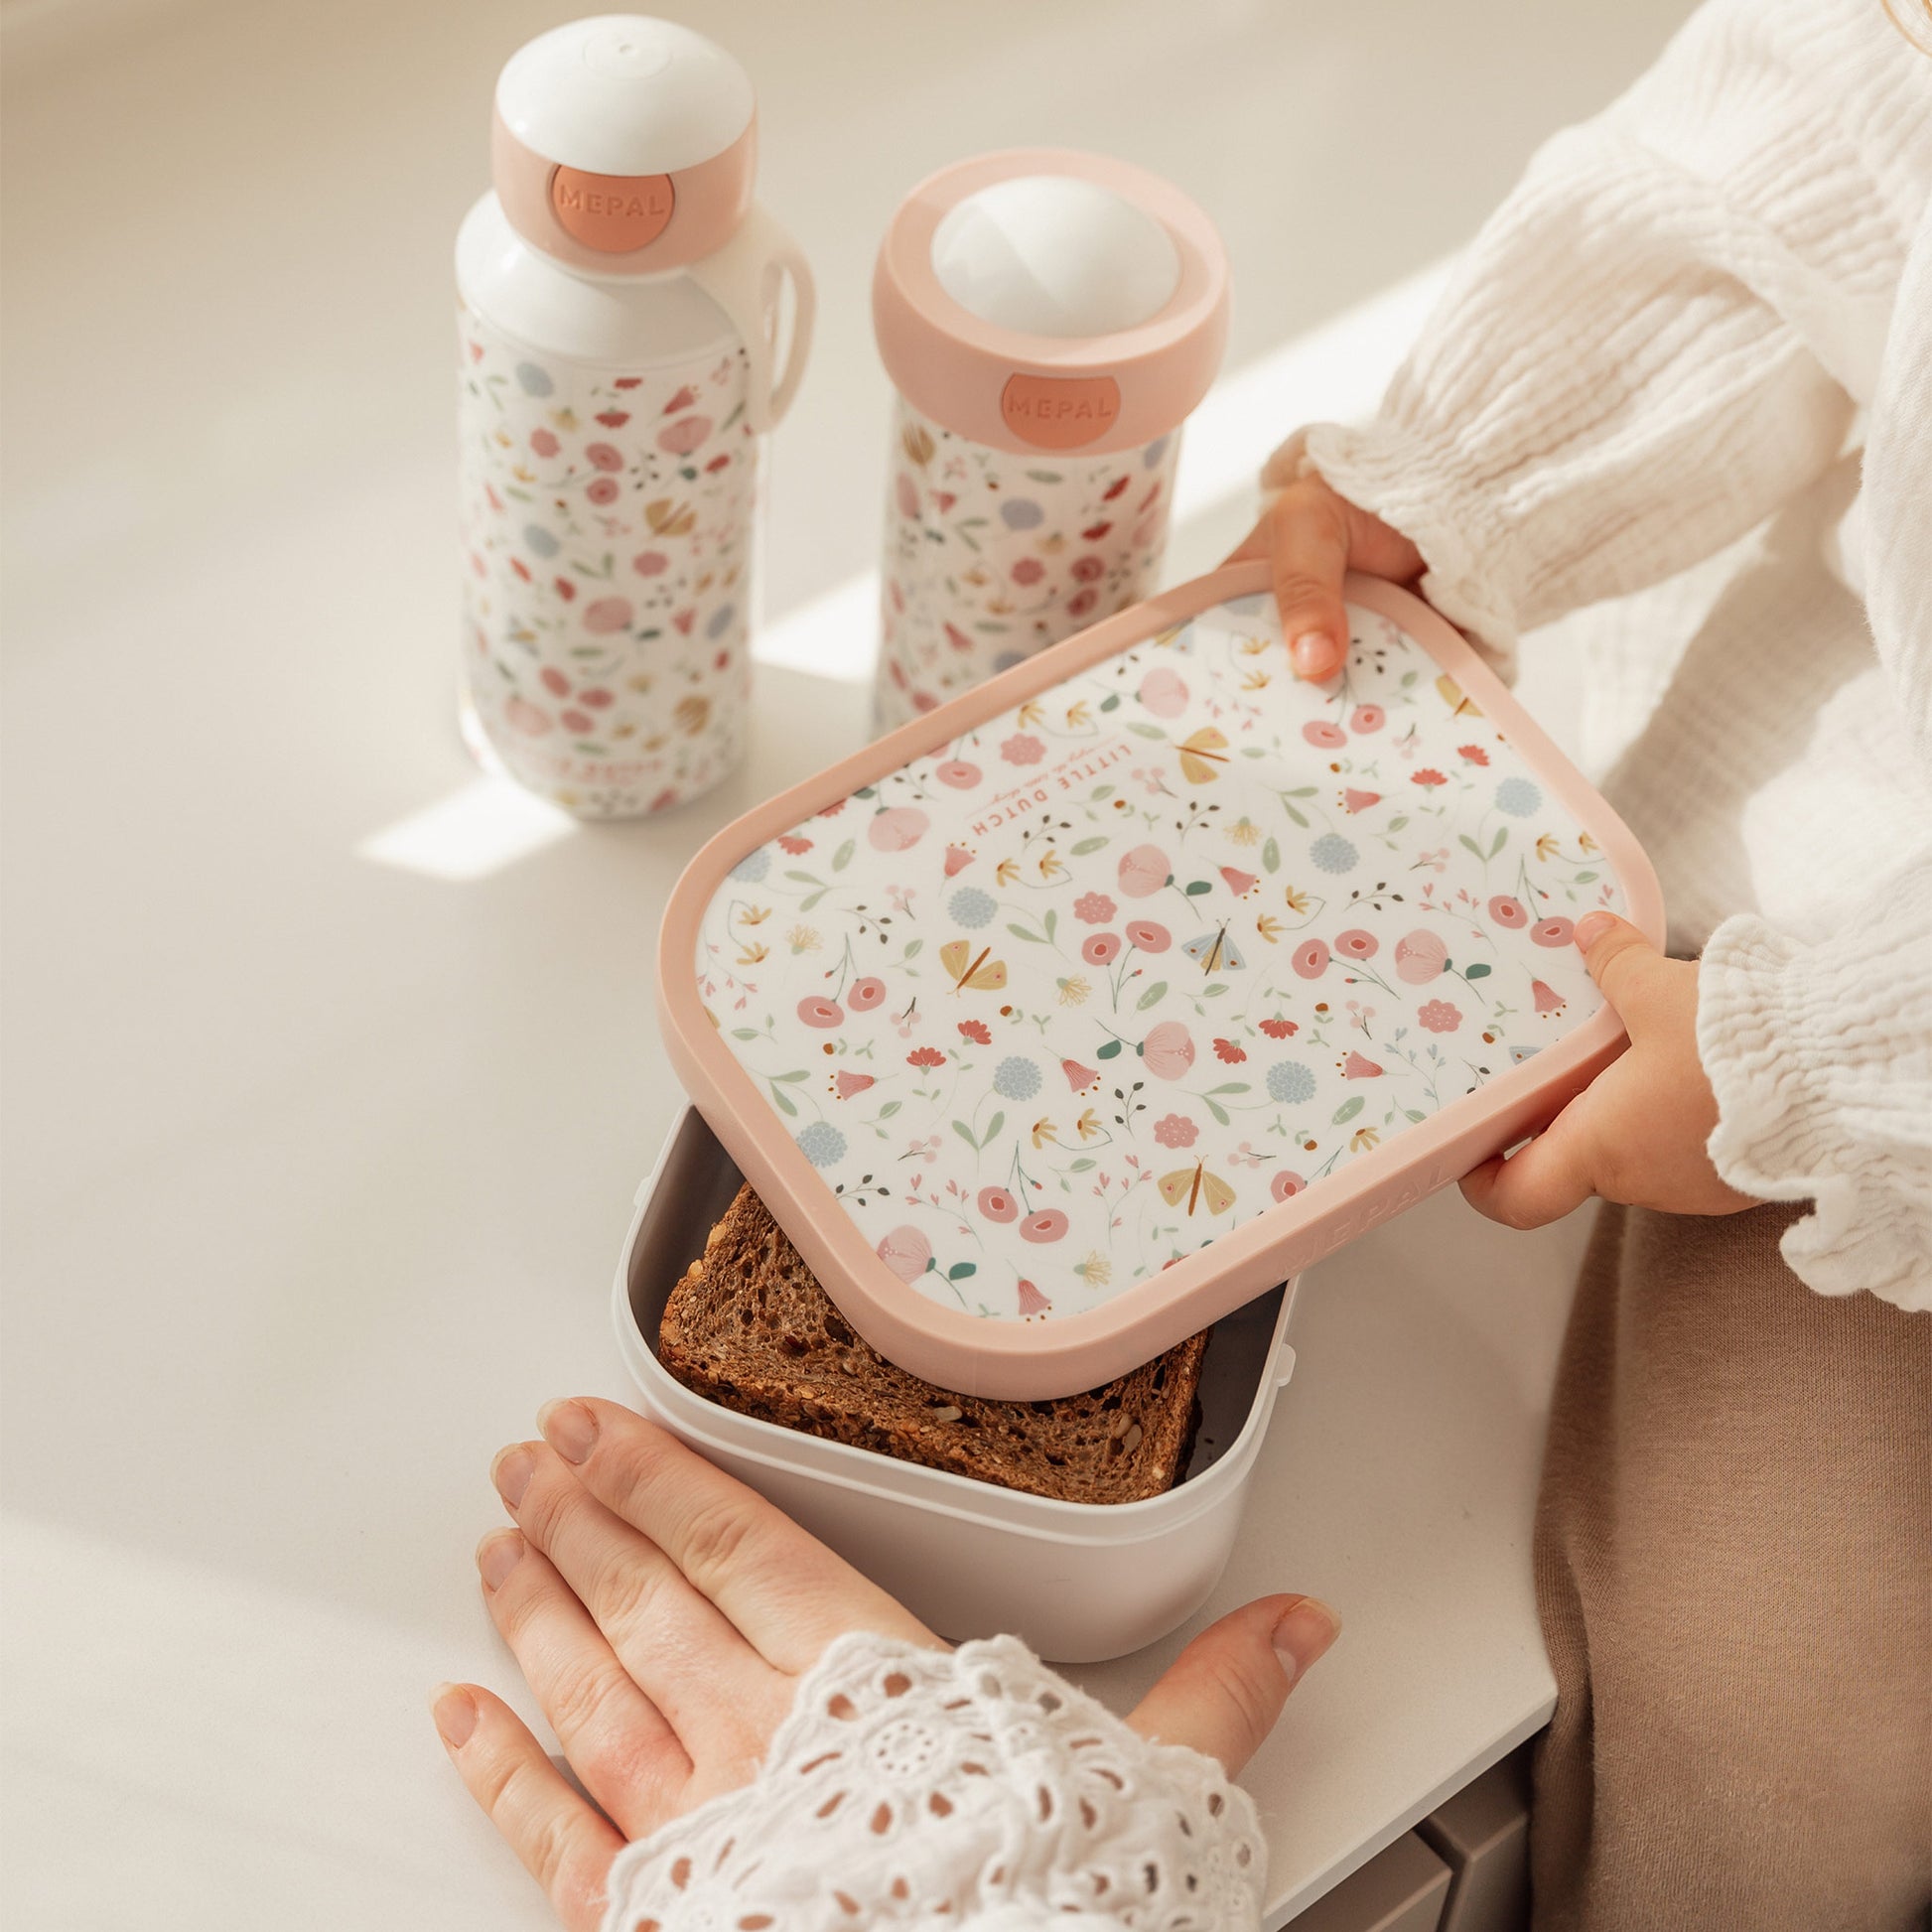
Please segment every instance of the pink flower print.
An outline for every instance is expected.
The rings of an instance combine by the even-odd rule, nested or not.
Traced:
[[[1458,755],[1465,760],[1479,766],[1486,766],[1489,762],[1488,754],[1479,746],[1471,744],[1457,747]]]
[[[553,579],[553,587],[560,598],[567,603],[574,601],[577,594],[577,587],[572,581],[562,576]],[[608,480],[601,479],[591,486],[594,493],[600,483],[608,483]],[[609,495],[614,497],[616,493],[616,484],[609,484]]]
[[[622,454],[613,445],[602,442],[587,445],[585,452],[586,460],[598,471],[616,474],[623,468]]]
[[[1363,960],[1373,957],[1379,948],[1379,943],[1372,933],[1360,928],[1348,928],[1339,933],[1335,941],[1335,951],[1349,958]]]
[[[1439,934],[1427,929],[1417,929],[1405,935],[1396,942],[1393,955],[1397,976],[1408,984],[1425,985],[1439,977],[1449,961],[1447,944]]]
[[[945,621],[942,626],[949,643],[954,649],[963,653],[972,650],[972,639],[963,631],[949,621]]]
[[[1179,1021],[1163,1022],[1151,1030],[1143,1041],[1142,1056],[1149,1071],[1162,1079],[1175,1081],[1185,1077],[1195,1058],[1195,1047],[1185,1027]]]
[[[1566,999],[1540,979],[1533,979],[1532,986],[1534,1009],[1539,1016],[1553,1017],[1563,1013],[1567,1005]]]
[[[1096,593],[1090,586],[1081,590],[1069,599],[1065,608],[1069,616],[1077,619],[1085,616],[1094,609],[1098,601]]]
[[[596,506],[604,507],[616,501],[620,493],[619,486],[613,479],[607,476],[599,476],[591,481],[586,489],[587,498]]]
[[[1160,1145],[1173,1149],[1183,1149],[1193,1146],[1198,1136],[1198,1128],[1194,1122],[1176,1113],[1169,1113],[1154,1124],[1153,1131],[1156,1140]]]
[[[831,1084],[836,1097],[842,1100],[853,1098],[869,1089],[876,1084],[875,1076],[849,1071],[840,1071],[834,1075]]]
[[[1013,566],[1010,574],[1014,582],[1023,586],[1030,586],[1038,583],[1045,574],[1043,566],[1037,558],[1026,557],[1018,560]]]
[[[682,418],[660,431],[656,440],[659,448],[668,453],[680,456],[689,456],[699,449],[711,435],[713,427],[712,419],[702,413]]]
[[[954,789],[966,789],[977,785],[981,780],[983,774],[977,765],[961,759],[951,759],[942,762],[935,767],[933,775],[937,781]]]
[[[871,1011],[883,1004],[887,997],[887,989],[884,981],[876,977],[865,977],[854,982],[846,994],[846,1004],[854,1012]]]
[[[1270,1037],[1278,1039],[1289,1037],[1299,1032],[1299,1024],[1280,1016],[1275,1016],[1258,1022],[1261,1031]]]
[[[1303,1191],[1307,1183],[1301,1175],[1290,1171],[1283,1171],[1276,1173],[1271,1183],[1271,1195],[1277,1201],[1283,1201]]]
[[[615,695],[608,690],[601,688],[592,688],[579,693],[580,702],[593,710],[604,710],[612,707],[616,701]]]
[[[1050,1301],[1029,1280],[1021,1277],[1018,1282],[1018,1312],[1024,1318],[1048,1311],[1051,1306]]]
[[[1071,1091],[1076,1095],[1087,1092],[1097,1084],[1100,1078],[1099,1071],[1071,1059],[1062,1059],[1061,1065]]]
[[[607,597],[596,600],[585,609],[582,621],[585,629],[595,634],[609,634],[624,630],[631,624],[633,608],[625,598]]]
[[[629,412],[613,408],[598,413],[595,420],[603,426],[614,430],[624,426],[630,419]]]
[[[662,574],[669,566],[669,558],[664,554],[654,550],[637,553],[631,560],[632,568],[636,574],[647,578]]]
[[[1019,1203],[1008,1189],[998,1186],[988,1186],[978,1191],[977,1202],[981,1214],[990,1221],[1002,1224],[1010,1223],[1019,1217]]]
[[[1433,767],[1423,767],[1411,774],[1411,782],[1427,787],[1434,787],[1446,784],[1448,780],[1444,773]]]
[[[792,856],[798,856],[813,849],[814,841],[795,835],[780,835],[776,842],[782,851]]]
[[[556,697],[567,697],[570,693],[571,687],[568,678],[554,666],[546,666],[539,673],[540,679],[546,690]]]
[[[1069,1224],[1067,1215],[1058,1210],[1046,1210],[1031,1215],[1021,1222],[1019,1231],[1023,1239],[1035,1243],[1049,1243],[1058,1241],[1066,1232]]]
[[[1045,755],[1045,747],[1039,739],[1030,734],[1020,733],[1004,741],[1001,748],[1002,756],[1005,760],[1016,765],[1030,765],[1039,763]]]
[[[1311,939],[1307,941],[1294,952],[1291,962],[1294,970],[1303,979],[1313,980],[1319,978],[1325,971],[1330,961],[1330,953],[1325,943],[1317,939]]]
[[[1172,874],[1170,863],[1159,847],[1150,844],[1137,847],[1124,854],[1118,863],[1118,881],[1121,892],[1129,897],[1145,897],[1161,891],[1168,884]]]
[[[921,1046],[906,1055],[906,1064],[922,1068],[934,1068],[945,1064],[945,1054],[939,1049],[929,1046]]]
[[[1167,666],[1160,666],[1150,672],[1139,687],[1138,696],[1143,706],[1157,717],[1171,719],[1180,715],[1188,701],[1188,687],[1174,670]]]
[[[1574,924],[1569,918],[1555,917],[1539,922],[1531,928],[1531,938],[1538,945],[1550,948],[1562,947],[1570,944],[1574,937]]]
[[[955,845],[947,845],[944,860],[944,873],[947,878],[954,877],[975,861],[976,855],[968,849]]]
[[[530,435],[529,442],[532,451],[539,457],[547,459],[557,456],[561,446],[555,434],[546,428],[539,428]]]
[[[919,517],[920,503],[917,488],[910,477],[901,471],[897,477],[895,484],[896,503],[900,515],[909,520]]]
[[[697,392],[688,385],[684,385],[665,403],[661,415],[670,416],[690,407],[697,399]],[[626,386],[621,382],[617,386]]]
[[[836,1028],[842,1024],[844,1015],[839,1005],[833,1001],[820,996],[809,996],[799,1002],[797,1013],[801,1022],[807,1026],[819,1029]]]
[[[1357,706],[1349,718],[1349,729],[1360,736],[1379,732],[1386,724],[1386,714],[1381,706],[1373,704],[1363,704]]]
[[[1358,1051],[1352,1049],[1341,1064],[1343,1077],[1350,1079],[1377,1077],[1382,1076],[1384,1069],[1379,1064],[1369,1059]]]
[[[553,721],[537,706],[519,695],[512,695],[505,704],[504,715],[509,725],[521,733],[534,738],[548,734],[553,728]]]
[[[1309,744],[1318,749],[1335,750],[1344,748],[1347,743],[1346,733],[1330,721],[1318,720],[1306,723],[1303,728],[1303,736]]]
[[[1098,555],[1086,554],[1075,560],[1071,566],[1071,576],[1077,582],[1084,584],[1094,583],[1104,576],[1105,570],[1104,562]]]
[[[1246,1049],[1230,1039],[1223,1037],[1215,1037],[1212,1043],[1216,1057],[1227,1064],[1237,1064],[1245,1061],[1247,1057]]]
[[[1258,882],[1258,876],[1240,869],[1225,866],[1219,869],[1221,876],[1231,892],[1238,897],[1243,897],[1253,891]]]
[[[1342,797],[1343,809],[1351,815],[1367,809],[1380,802],[1381,793],[1350,787],[1343,790]]]
[[[1116,933],[1109,931],[1091,934],[1082,943],[1081,956],[1084,963],[1096,966],[1103,966],[1110,963],[1122,950],[1122,941]]]
[[[887,809],[874,815],[868,826],[868,842],[877,850],[890,853],[905,851],[916,845],[928,830],[930,821],[924,812],[912,806],[900,806]]]
[[[561,712],[560,721],[565,729],[575,734],[582,735],[592,732],[595,727],[595,721],[590,714],[582,710],[572,707]]]
[[[915,1283],[932,1262],[932,1247],[926,1236],[916,1227],[902,1226],[891,1231],[881,1239],[877,1249],[878,1256],[892,1272],[906,1284]]]
[[[1524,927],[1528,922],[1528,915],[1522,903],[1512,896],[1498,895],[1489,898],[1487,908],[1492,919],[1501,926],[1513,929]]]
[[[1100,924],[1114,918],[1117,909],[1116,903],[1110,897],[1098,892],[1087,892],[1074,901],[1072,909],[1076,917],[1085,923]]]
[[[1450,1033],[1458,1029],[1463,1017],[1458,1008],[1447,1000],[1433,999],[1424,1004],[1417,1012],[1417,1021],[1425,1030],[1435,1034]]]
[[[1155,920],[1130,920],[1125,927],[1127,940],[1138,949],[1148,954],[1158,954],[1166,951],[1172,943],[1172,935],[1165,926]]]
[[[966,1038],[982,1046],[991,1044],[991,1035],[985,1023],[977,1020],[970,1020],[958,1024],[958,1032]]]

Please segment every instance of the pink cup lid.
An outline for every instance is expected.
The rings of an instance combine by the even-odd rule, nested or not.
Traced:
[[[1546,1121],[1624,1044],[1573,942],[1573,920],[1600,906],[1662,937],[1655,876],[1630,833],[1449,626],[1419,601],[1377,580],[1350,579],[1352,643],[1345,672],[1317,687],[1291,675],[1263,564],[1241,564],[1178,588],[1037,655],[752,811],[706,844],[672,893],[659,940],[659,1014],[670,1056],[698,1108],[860,1334],[909,1371],[947,1388],[1021,1400],[1068,1394],[1125,1372],[1438,1188]]]
[[[882,357],[898,392],[924,415],[972,442],[1016,453],[1076,450],[1098,454],[1139,447],[1174,430],[1205,394],[1219,368],[1227,329],[1228,269],[1220,237],[1202,209],[1173,185],[1125,162],[1069,149],[1002,151],[953,165],[920,183],[895,212],[880,250],[873,285],[874,322]]]

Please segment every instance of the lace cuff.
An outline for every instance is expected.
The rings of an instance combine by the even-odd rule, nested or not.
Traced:
[[[1251,1800],[1209,1758],[1186,1747],[1150,1743],[1008,1637],[969,1643],[949,1653],[862,1632],[838,1638],[806,1677],[756,1780],[626,1848],[613,1864],[604,1932],[697,1932],[729,1927],[840,1932],[878,1925],[985,1932],[1133,1927],[1139,1932],[1252,1927],[1259,1919],[1266,1853]]]

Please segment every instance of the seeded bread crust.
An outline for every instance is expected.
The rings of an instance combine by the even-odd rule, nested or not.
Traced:
[[[751,1187],[744,1186],[665,1305],[658,1339],[658,1360],[682,1384],[734,1411],[896,1457],[1032,1493],[1092,1504],[1151,1498],[1172,1488],[1184,1466],[1199,1417],[1197,1393],[1208,1332],[1196,1334],[1129,1374],[1087,1393],[1050,1401],[1008,1403],[948,1392],[916,1379],[883,1357],[852,1330]]]

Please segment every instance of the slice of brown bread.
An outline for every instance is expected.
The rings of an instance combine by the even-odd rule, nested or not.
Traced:
[[[1008,1487],[1084,1503],[1115,1503],[1152,1497],[1171,1489],[1183,1469],[1198,1418],[1197,1392],[1208,1333],[1198,1333],[1129,1374],[1085,1393],[1046,1402],[994,1401],[938,1389],[885,1359],[853,1331],[757,1195],[746,1184],[709,1236],[704,1257],[694,1262],[667,1299],[658,1336],[658,1360],[684,1385],[726,1407],[782,1426]]]

